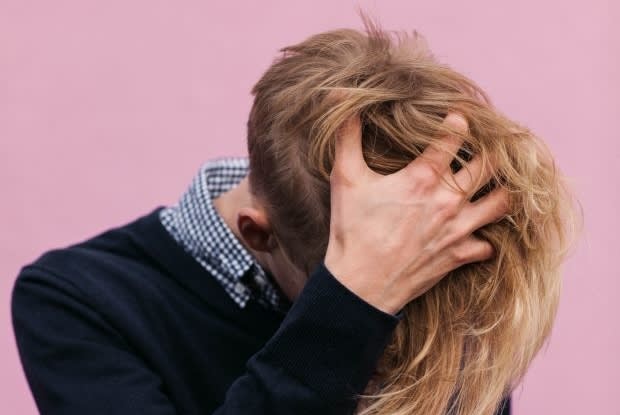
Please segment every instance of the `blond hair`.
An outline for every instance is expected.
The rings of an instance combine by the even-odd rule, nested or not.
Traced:
[[[334,156],[334,142],[339,127],[351,116],[358,113],[363,123],[363,152],[369,167],[382,174],[394,173],[419,155],[430,142],[449,132],[441,122],[450,110],[462,114],[470,125],[461,150],[454,155],[453,172],[465,166],[474,154],[498,168],[492,182],[479,184],[468,196],[472,201],[500,185],[509,191],[511,206],[509,215],[476,231],[475,235],[490,242],[497,252],[493,259],[460,267],[449,274],[439,284],[404,307],[404,316],[377,367],[377,372],[358,408],[362,414],[492,414],[515,386],[550,333],[560,294],[560,265],[566,254],[576,220],[574,201],[545,144],[528,129],[512,121],[494,109],[484,92],[471,80],[435,60],[418,34],[387,33],[365,17],[365,31],[337,30],[316,35],[296,45],[283,48],[283,52],[252,89],[255,98],[248,122],[248,144],[250,159],[250,182],[253,193],[264,203],[277,240],[293,263],[308,273],[323,260],[329,233],[329,176]]]

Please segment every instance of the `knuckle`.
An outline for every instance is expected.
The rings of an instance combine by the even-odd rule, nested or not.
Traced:
[[[499,208],[502,214],[506,214],[510,212],[511,210],[511,200],[509,192],[506,189],[502,188],[497,190],[500,193],[499,198]]]
[[[455,247],[451,250],[451,255],[452,261],[456,264],[463,264],[469,261],[470,255],[470,249],[466,244],[462,244]]]
[[[425,189],[429,189],[435,186],[436,182],[438,181],[437,174],[431,162],[426,161],[422,161],[415,170],[414,177],[416,183],[418,187]]]
[[[336,185],[338,184],[340,179],[340,175],[337,171],[335,167],[331,172],[329,176],[329,181],[331,185]]]
[[[448,221],[455,218],[459,212],[458,204],[454,203],[451,201],[442,201],[437,208],[437,214],[442,221]]]
[[[436,208],[438,213],[442,219],[447,220],[454,219],[460,212],[462,208],[462,202],[463,198],[461,194],[454,192],[450,191],[442,194],[441,199],[437,202],[437,206]]]
[[[334,167],[331,172],[329,178],[330,184],[337,187],[346,186],[351,186],[353,183],[351,179],[338,167]]]
[[[483,242],[482,254],[482,258],[484,259],[488,259],[492,258],[495,254],[495,250],[494,246],[490,243],[486,241]]]
[[[480,240],[473,237],[471,237],[462,243],[454,247],[451,252],[452,260],[457,264],[463,265],[464,264],[479,261],[483,261],[491,258],[495,255],[495,250],[492,244],[487,241]]]
[[[509,198],[508,192],[502,189],[498,189],[493,191],[493,195],[491,195],[491,200],[489,206],[489,210],[493,221],[499,221],[509,213],[511,209],[511,204]]]
[[[457,131],[464,133],[468,131],[468,123],[466,119],[462,114],[454,112],[450,112],[446,117],[444,123],[449,127]]]

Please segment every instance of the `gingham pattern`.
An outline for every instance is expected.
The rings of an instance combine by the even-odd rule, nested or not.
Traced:
[[[240,182],[248,174],[248,158],[222,158],[205,163],[194,178],[189,188],[176,205],[164,208],[160,213],[161,222],[175,240],[221,283],[226,292],[242,309],[252,297],[265,306],[282,311],[286,307],[286,303],[263,269],[239,241],[214,208],[212,200]]]

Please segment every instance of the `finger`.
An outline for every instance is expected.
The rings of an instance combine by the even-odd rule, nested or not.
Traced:
[[[509,211],[509,195],[507,190],[501,187],[492,190],[490,193],[472,203],[468,203],[461,211],[462,218],[466,218],[466,224],[464,225],[469,233],[474,231],[487,224],[498,221],[504,217]]]
[[[470,236],[452,248],[452,254],[455,264],[458,266],[470,263],[484,261],[493,257],[495,253],[494,247],[487,241],[471,236]]]
[[[339,173],[351,178],[355,177],[364,170],[368,168],[363,156],[362,147],[362,141],[361,124],[359,116],[355,115],[348,119],[340,128],[337,135],[335,150],[334,170]]]
[[[438,173],[442,174],[450,168],[451,162],[463,143],[463,139],[455,134],[449,134],[435,140],[428,145],[418,159],[415,159],[412,163],[419,159],[431,164]],[[460,114],[452,112],[447,115],[443,121],[443,125],[450,129],[466,135],[468,129],[468,124],[466,119]]]
[[[454,176],[454,179],[458,186],[468,193],[477,183],[484,184],[488,183],[493,176],[494,172],[490,162],[483,160],[480,156],[475,156],[472,160],[464,165]]]

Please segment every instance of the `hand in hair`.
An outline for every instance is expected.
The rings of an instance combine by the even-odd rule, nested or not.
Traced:
[[[449,272],[467,263],[487,260],[495,254],[492,245],[471,235],[475,230],[504,216],[508,211],[508,196],[505,190],[498,188],[471,203],[464,194],[475,185],[475,177],[482,173],[485,184],[494,173],[487,167],[483,173],[481,160],[475,157],[469,161],[469,172],[464,168],[453,174],[450,166],[453,156],[462,145],[462,140],[456,136],[442,137],[427,147],[421,155],[400,171],[385,176],[372,171],[365,162],[362,152],[360,119],[354,116],[342,127],[336,145],[336,157],[330,178],[331,194],[331,216],[329,242],[324,262],[326,266],[342,284],[370,304],[388,313],[395,313],[436,284]],[[452,113],[443,120],[448,127],[466,134],[469,125],[462,116]],[[441,177],[452,183],[457,182],[465,192],[451,188]]]

